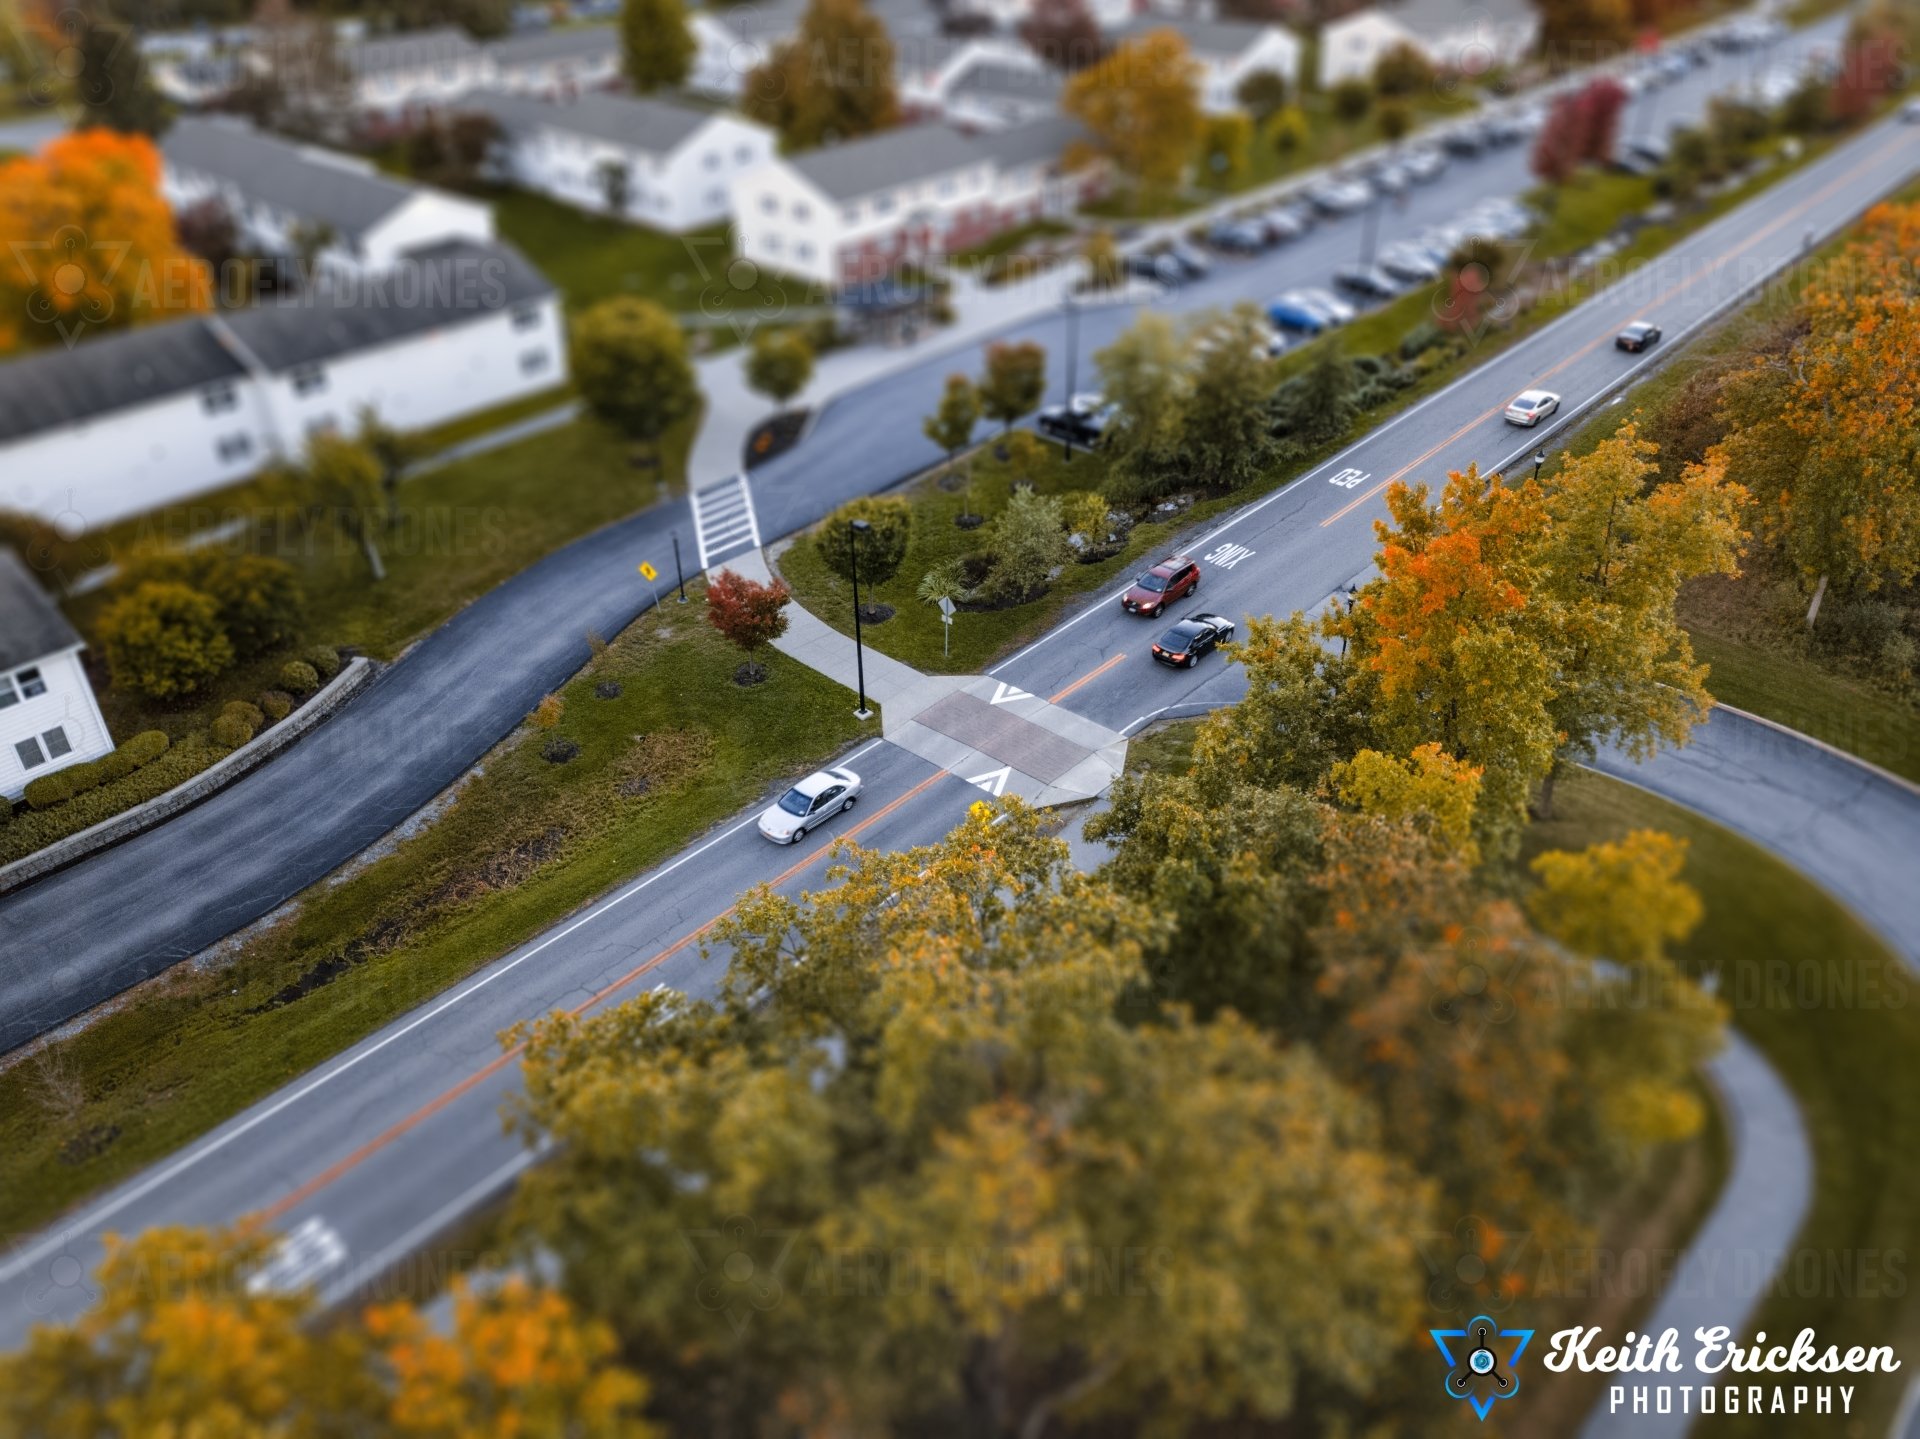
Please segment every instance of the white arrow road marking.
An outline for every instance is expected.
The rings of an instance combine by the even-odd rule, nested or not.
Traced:
[[[1003,766],[997,770],[978,776],[968,778],[966,782],[981,788],[989,794],[996,797],[1002,796],[1007,782],[1010,777],[1010,766]]]
[[[995,705],[1032,697],[1030,693],[1013,686],[1004,682],[997,682],[996,691],[990,702]]]

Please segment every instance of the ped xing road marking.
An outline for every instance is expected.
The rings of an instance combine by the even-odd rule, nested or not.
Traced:
[[[1047,703],[1057,704],[1087,684],[1119,663],[1125,658],[1124,653],[1117,653],[1102,664],[1051,697]]]
[[[255,1214],[267,1224],[285,1215],[522,1057],[526,1046],[522,1043],[512,1048],[285,1195]],[[576,1006],[570,1013],[578,1017],[698,941],[735,911],[737,905],[732,905]],[[848,841],[875,825],[944,778],[947,772],[941,770],[913,787],[839,837]],[[834,847],[832,842],[822,845],[766,883],[778,887],[821,859]]]
[[[998,769],[984,774],[968,778],[965,782],[980,788],[990,795],[997,797],[1002,796],[1011,774],[1010,766],[1003,766]]]
[[[1675,284],[1631,314],[1624,323],[1631,323],[1713,276],[1784,227],[1795,222],[1861,174],[1883,162],[1889,154],[1905,146],[1898,140],[1872,153],[1797,206],[1785,212],[1694,275]],[[1507,407],[1503,402],[1492,407],[1375,486],[1361,494],[1320,523],[1323,528],[1331,526],[1491,418],[1502,415]],[[1605,344],[1620,325],[1610,324],[1598,335],[1545,371],[1533,384],[1544,383]]]
[[[1456,391],[1473,380],[1478,372],[1470,371],[1387,421],[1331,458],[1228,516],[1220,525],[1186,548],[1201,548],[1283,498],[1295,496],[1298,487],[1346,461],[1433,406],[1454,398]],[[1609,294],[1630,282],[1624,278],[1609,289],[1526,336],[1494,359],[1508,362],[1555,340],[1563,328],[1578,328],[1591,318],[1585,312],[1589,306],[1602,303]],[[988,670],[994,676],[1100,611],[1098,602],[1091,604]],[[1757,196],[1679,242],[1681,246],[1707,243],[1722,228],[1734,229],[1749,208],[1765,197]],[[1842,177],[1841,183],[1901,147],[1906,138],[1899,120],[1883,121],[1881,127],[1891,142]],[[1846,143],[1863,147],[1874,139],[1872,130]],[[1108,600],[1117,603],[1129,586],[1109,593]],[[1786,187],[1811,174],[1790,177],[1781,183]],[[1813,203],[1826,198],[1824,191]],[[1820,164],[1836,158],[1828,155]]]
[[[992,705],[999,705],[1012,702],[1020,699],[1033,698],[1031,694],[1005,682],[998,682],[994,696],[988,702]]]
[[[1350,467],[1341,470],[1327,478],[1330,485],[1351,490],[1356,488],[1370,478],[1370,472]]]
[[[119,1195],[106,1200],[69,1224],[56,1228],[0,1266],[0,1283],[9,1282],[42,1260],[66,1247],[74,1234],[103,1225],[108,1220],[304,1100],[534,958],[554,945],[758,821],[751,815],[647,875],[518,956],[502,961],[472,982],[384,1036],[365,1043],[365,1047],[253,1115],[241,1119]],[[848,756],[848,764],[879,747],[884,741],[876,739]]]
[[[1233,543],[1227,543],[1219,546],[1204,556],[1207,561],[1230,571],[1243,560],[1251,557],[1256,552],[1248,547]]]

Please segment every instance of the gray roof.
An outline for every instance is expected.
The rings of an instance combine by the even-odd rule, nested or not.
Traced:
[[[79,635],[12,549],[0,547],[0,671],[8,671],[39,659],[69,650],[82,642]]]
[[[1284,28],[1276,25],[1168,16],[1145,15],[1134,18],[1111,33],[1118,41],[1130,41],[1157,30],[1170,29],[1179,34],[1193,53],[1224,58],[1238,57],[1270,30]],[[1457,15],[1460,11],[1459,0],[1434,0],[1451,8]]]
[[[450,25],[370,39],[341,47],[340,56],[349,73],[357,80],[371,74],[423,68],[445,62],[469,61],[481,57],[485,52],[462,28]]]
[[[566,102],[492,92],[472,93],[462,104],[490,115],[505,129],[513,130],[540,127],[589,136],[652,155],[667,155],[715,118],[714,112],[652,98],[638,98],[594,92]]]
[[[553,285],[516,250],[500,242],[481,243],[461,238],[418,248],[392,270],[349,281],[339,280],[311,292],[265,301],[220,319],[251,355],[275,373],[393,342],[446,325],[457,324],[553,294]]]
[[[200,319],[167,322],[110,335],[84,336],[71,348],[47,350],[0,363],[0,443],[156,401],[218,380],[241,378],[246,370]]]
[[[1093,136],[1080,121],[1072,117],[1053,115],[978,136],[976,146],[1002,169],[1016,169],[1035,164],[1052,164],[1058,162],[1070,146],[1077,142],[1093,145]]]
[[[309,150],[259,131],[231,117],[182,116],[160,143],[163,155],[169,166],[208,175],[231,184],[245,196],[287,214],[325,222],[342,236],[358,238],[413,198],[416,189],[389,177],[336,160],[315,157]]]
[[[1484,22],[1500,25],[1528,22],[1534,18],[1534,9],[1529,0],[1479,0],[1471,8],[1463,6],[1458,0],[1392,0],[1372,8],[1379,14],[1390,18],[1407,29],[1424,37],[1435,38],[1457,31],[1465,24]]]
[[[70,349],[48,351],[0,364],[0,443],[184,393],[215,381],[245,378],[247,355],[277,373],[472,319],[554,294],[552,285],[523,256],[506,244],[457,240],[421,247],[391,271],[261,302],[252,309],[182,319],[83,341]]]
[[[596,25],[553,28],[502,39],[487,47],[499,66],[542,64],[555,61],[598,59],[619,50],[621,42],[619,31],[613,25]]]
[[[809,4],[809,0],[769,0],[769,3],[731,5],[723,8],[714,8],[710,13],[733,34],[745,40],[769,42],[785,39],[796,32]]]
[[[1056,103],[1064,87],[1063,77],[1052,69],[1003,61],[984,61],[968,68],[954,83],[951,90],[952,95],[973,96],[989,99],[1011,99],[1047,103]]]
[[[929,178],[980,163],[983,156],[978,142],[942,124],[923,124],[902,127],[800,154],[790,161],[791,167],[833,200],[849,200],[918,179]]]

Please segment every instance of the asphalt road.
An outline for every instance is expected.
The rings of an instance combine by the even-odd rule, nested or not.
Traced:
[[[684,501],[640,513],[558,552],[484,596],[418,645],[317,733],[189,813],[0,901],[0,1052],[26,1042],[242,928],[344,863],[451,783],[587,657],[586,632],[616,633],[652,603],[633,566],[642,558],[666,565],[673,531],[691,555],[692,520]],[[829,406],[802,447],[754,472],[760,533],[770,539],[802,528],[848,498],[886,488],[941,457],[919,429],[949,371],[979,371],[981,344],[929,350],[882,379]],[[1368,221],[1352,216],[1321,226],[1297,243],[1252,260],[1222,262],[1207,280],[1167,295],[1159,307],[1183,313],[1269,295],[1292,284],[1322,283],[1354,253]],[[1381,243],[1453,217],[1485,197],[1518,195],[1529,186],[1525,145],[1451,163],[1441,181],[1412,190],[1404,207],[1385,205],[1377,223]],[[1837,17],[1752,54],[1721,57],[1684,80],[1634,101],[1623,122],[1623,134],[1658,128],[1701,114],[1710,95],[1840,35]],[[1845,223],[1888,165],[1879,165],[1819,205],[1766,231],[1775,240]],[[1290,570],[1285,595],[1323,595],[1363,561],[1340,570],[1342,548],[1301,534],[1301,570]],[[1482,395],[1517,391],[1502,365],[1466,398],[1424,408],[1419,424],[1393,426],[1397,437],[1436,435]],[[1771,252],[1725,223],[1682,248],[1670,265],[1707,267],[1724,247],[1754,261]],[[1133,321],[1134,306],[1090,308],[1079,319],[1079,352],[1088,357]],[[1057,390],[1067,391],[1065,317],[1058,314],[1003,334],[1046,344]],[[1733,283],[1740,267],[1728,266],[1661,309],[1670,330]],[[1561,376],[1562,389],[1612,372],[1610,358],[1589,356]],[[1287,491],[1274,520],[1299,513],[1299,492],[1325,482],[1311,478]],[[1279,595],[1247,599],[1249,609],[1286,609],[1296,602]],[[1553,350],[1537,339],[1524,348],[1547,374]],[[1801,177],[1780,192],[1809,187]],[[1366,516],[1349,527],[1364,536]]]
[[[496,1034],[520,1018],[612,1000],[656,983],[703,994],[716,982],[718,962],[701,963],[696,935],[749,884],[820,885],[819,853],[839,833],[894,847],[929,841],[950,829],[976,791],[881,743],[854,761],[869,781],[861,810],[795,852],[767,847],[743,819],[267,1099],[210,1135],[17,1248],[0,1267],[0,1345],[16,1344],[30,1321],[75,1313],[104,1232],[169,1223],[215,1223],[260,1210],[301,1239],[287,1272],[339,1295],[417,1248],[515,1175],[528,1160],[500,1131],[499,1103],[516,1082],[512,1059],[500,1057]],[[543,563],[460,615],[297,751],[227,793],[258,796],[214,823],[218,800],[185,818],[214,827],[189,834],[175,826],[102,857],[145,856],[116,874],[138,894],[74,888],[69,905],[112,905],[118,924],[165,935],[174,955],[243,923],[254,900],[218,894],[228,869],[246,869],[260,848],[285,853],[290,828],[280,818],[311,797],[353,837],[350,854],[444,784],[533,703],[515,694],[471,714],[474,697],[532,673],[535,697],[585,658],[584,630],[614,627],[639,603],[627,581],[635,553],[685,512],[674,506],[617,526]],[[1292,486],[1235,514],[1183,546],[1209,558],[1198,605],[1238,615],[1314,607],[1368,565],[1385,482],[1399,473],[1435,478],[1469,459],[1496,461],[1535,442],[1505,430],[1497,411],[1515,391],[1548,378],[1574,404],[1624,381],[1636,361],[1609,348],[1616,325],[1649,306],[1671,333],[1736,297],[1752,274],[1792,258],[1806,229],[1832,230],[1920,167],[1912,133],[1881,126],[1401,417]],[[1155,624],[1129,619],[1105,596],[996,670],[999,675],[1120,729],[1156,713],[1231,702],[1239,675],[1215,660],[1190,674],[1160,670],[1145,655]],[[756,476],[765,534],[778,534],[846,494],[882,483],[929,403],[892,385],[937,385],[947,366],[937,359],[834,408],[799,452]],[[1809,868],[1848,837],[1831,828],[1781,829],[1774,847]],[[84,865],[0,907],[8,933],[33,933],[16,912],[65,924],[69,911],[18,909],[89,873]],[[1895,808],[1877,842],[1920,846],[1920,804]],[[277,859],[261,884],[258,913],[299,887]],[[190,865],[162,875],[175,855],[217,840],[222,869]],[[288,793],[288,776],[311,754],[322,783],[309,793]],[[835,430],[872,406],[861,447],[831,444]],[[335,863],[319,842],[293,857],[317,876]],[[434,764],[411,800],[389,777]],[[378,799],[337,781],[341,774],[367,775]],[[1774,771],[1742,773],[1740,784],[1776,785]],[[462,714],[425,727],[437,700]],[[1272,286],[1251,264],[1238,270],[1253,285]],[[1229,299],[1231,270],[1210,283]],[[606,591],[592,609],[578,597]]]

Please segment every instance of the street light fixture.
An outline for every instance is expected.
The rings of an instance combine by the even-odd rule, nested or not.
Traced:
[[[1546,452],[1542,449],[1537,451],[1534,460],[1534,479],[1537,485],[1540,478],[1543,467],[1548,458]]]
[[[856,664],[858,695],[856,716],[863,719],[870,716],[865,694],[862,632],[858,569],[858,552],[860,540],[871,530],[870,522],[863,519],[854,519],[849,522],[849,545],[853,591],[856,647]]]
[[[1070,282],[1063,299],[1067,328],[1066,411],[1063,429],[1063,454],[1065,462],[1070,462],[1073,454],[1072,428],[1074,395],[1077,376],[1078,324],[1078,306],[1075,301],[1072,287]]]

